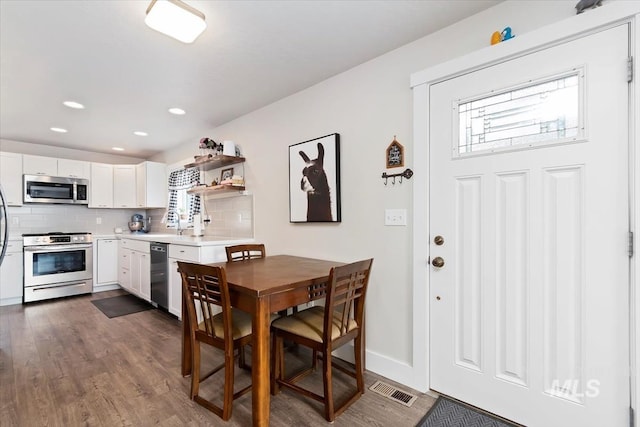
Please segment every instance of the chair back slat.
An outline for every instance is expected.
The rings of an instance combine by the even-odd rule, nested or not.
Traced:
[[[213,338],[223,339],[232,336],[231,306],[224,268],[178,261],[178,270],[182,276],[183,294],[187,300],[187,314],[189,318],[189,322],[194,332],[203,332]],[[219,312],[222,308],[224,336],[216,337],[213,318]],[[199,329],[198,312],[202,313],[204,330]]]
[[[337,326],[340,332],[339,336],[343,336],[350,332],[349,326],[355,322],[355,328],[361,328],[363,323],[365,297],[373,258],[349,264],[331,269],[326,296],[324,326],[324,339],[326,343],[331,340],[333,325]]]
[[[227,257],[227,262],[231,262],[248,260],[253,259],[264,258],[266,254],[265,244],[244,244],[242,245],[237,245],[229,246],[225,248]]]

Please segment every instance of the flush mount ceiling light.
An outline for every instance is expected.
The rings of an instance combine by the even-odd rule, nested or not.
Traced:
[[[50,130],[54,132],[61,133],[67,133],[68,131],[66,129],[57,127],[51,127]]]
[[[83,109],[85,108],[84,105],[74,101],[66,101],[62,104],[70,108],[77,109]]]
[[[124,151],[124,148],[118,147],[112,147],[112,150],[117,151]]]
[[[185,110],[181,109],[182,108],[173,107],[168,110],[171,114],[178,115],[182,115],[186,114]]]
[[[134,131],[133,134],[137,136],[148,136],[148,133],[147,132],[139,131]]]
[[[184,43],[191,43],[206,29],[205,17],[203,13],[179,0],[152,0],[146,12],[145,23],[151,28],[176,39]]]

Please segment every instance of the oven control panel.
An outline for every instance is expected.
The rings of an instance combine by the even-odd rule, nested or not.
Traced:
[[[72,244],[92,243],[92,237],[90,233],[71,233],[67,234],[59,233],[50,233],[46,234],[23,234],[23,242],[24,246],[49,245]]]

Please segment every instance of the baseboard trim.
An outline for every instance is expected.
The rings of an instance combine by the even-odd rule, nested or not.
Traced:
[[[117,290],[122,288],[117,284],[107,284],[109,285],[105,285],[95,286],[94,284],[93,291],[91,292],[95,293],[107,291],[112,290]]]
[[[412,366],[405,362],[399,361],[372,351],[366,350],[366,370],[373,372],[379,375],[420,392],[426,392],[427,390],[422,388],[422,385],[416,380],[419,380]],[[354,352],[352,343],[335,350],[333,354],[342,359],[351,363],[354,363]]]

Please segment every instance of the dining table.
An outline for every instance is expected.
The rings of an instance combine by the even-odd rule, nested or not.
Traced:
[[[230,293],[231,305],[252,315],[252,348],[251,353],[252,365],[252,418],[253,426],[268,426],[270,414],[270,328],[271,314],[292,307],[325,297],[327,281],[332,267],[345,265],[341,262],[287,255],[276,255],[251,260],[206,264],[225,268]],[[182,376],[191,375],[191,345],[188,337],[189,331],[188,316],[183,316],[182,353]],[[184,298],[182,312],[186,313]]]

